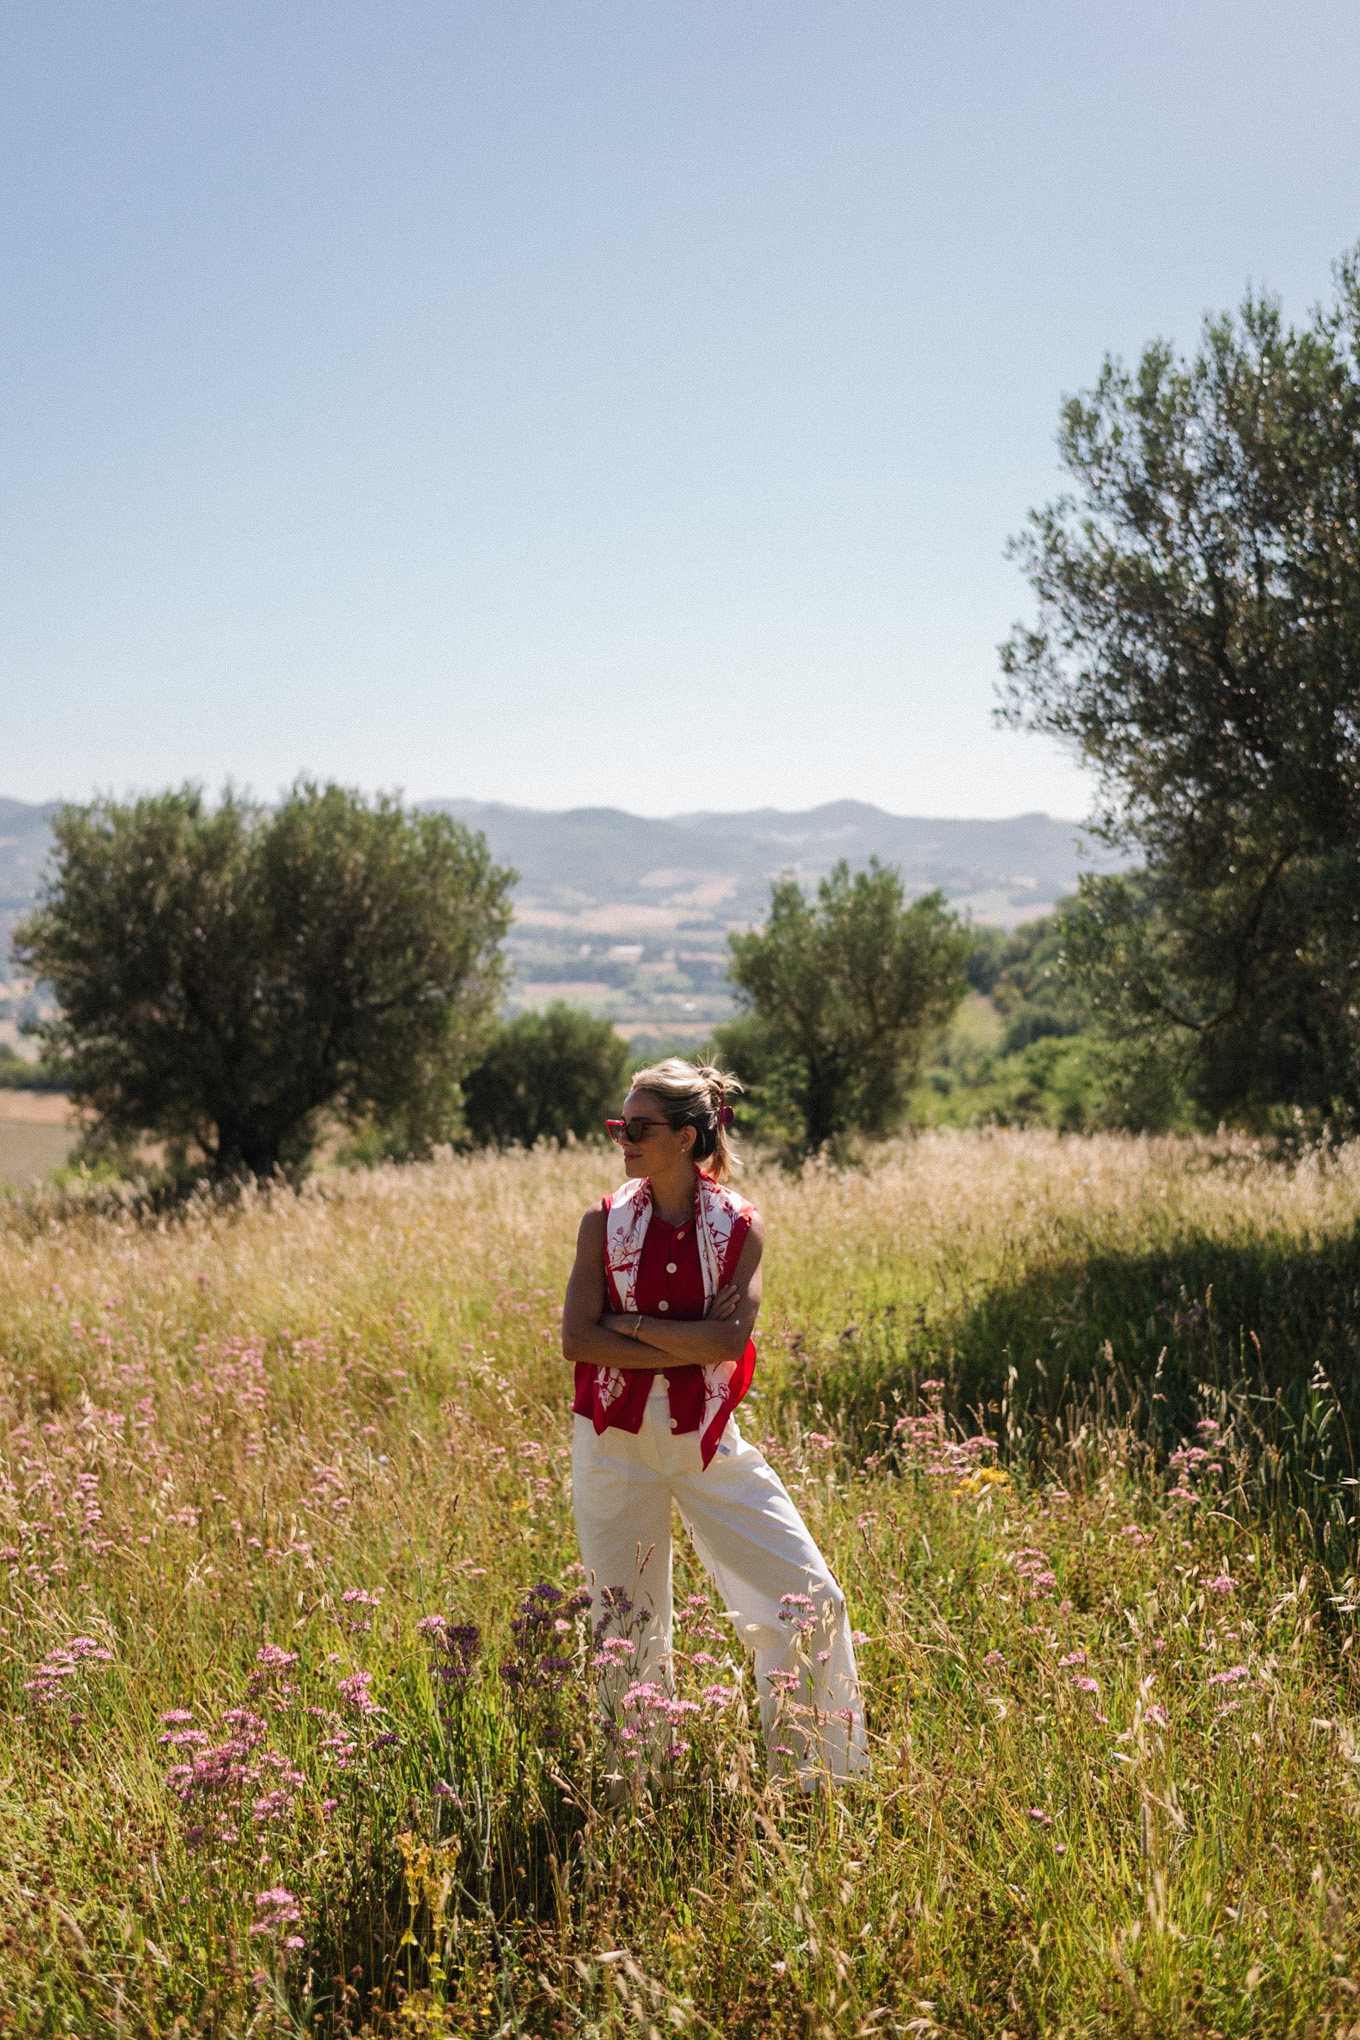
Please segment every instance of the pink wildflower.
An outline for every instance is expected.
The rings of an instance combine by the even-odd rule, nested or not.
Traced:
[[[279,1886],[257,1894],[254,1900],[254,1906],[259,1917],[249,1930],[252,1936],[275,1931],[285,1925],[297,1922],[301,1918],[295,1897],[286,1887]]]
[[[337,1682],[337,1689],[345,1703],[351,1710],[362,1716],[367,1716],[386,1712],[372,1699],[368,1689],[372,1682],[372,1674],[368,1672],[359,1672]]]
[[[276,1645],[266,1644],[256,1654],[256,1663],[266,1671],[271,1673],[285,1670],[299,1662],[299,1653],[290,1652]]]

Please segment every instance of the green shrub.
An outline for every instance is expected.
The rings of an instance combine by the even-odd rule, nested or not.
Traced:
[[[46,1059],[31,1061],[21,1056],[7,1044],[0,1044],[0,1089],[46,1092],[64,1091],[69,1088],[69,1077],[60,1066]]]
[[[464,1082],[464,1106],[469,1137],[477,1145],[532,1147],[541,1138],[562,1143],[569,1135],[579,1139],[601,1134],[605,1117],[621,1108],[631,1052],[608,1021],[596,1019],[559,1001],[542,1013],[525,1013],[502,1027],[494,1037],[489,1052]]]

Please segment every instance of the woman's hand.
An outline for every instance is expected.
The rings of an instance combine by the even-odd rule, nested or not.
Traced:
[[[713,1298],[705,1314],[710,1321],[723,1321],[733,1316],[738,1307],[741,1291],[734,1282],[721,1288]],[[625,1314],[605,1311],[598,1320],[601,1329],[633,1339],[638,1321],[637,1313]]]
[[[604,1213],[602,1205],[583,1218],[577,1259],[564,1310],[563,1346],[566,1359],[665,1372],[669,1362],[688,1367],[739,1358],[753,1331],[760,1305],[763,1226],[754,1213],[731,1282],[719,1289],[699,1322],[609,1311],[604,1291]]]

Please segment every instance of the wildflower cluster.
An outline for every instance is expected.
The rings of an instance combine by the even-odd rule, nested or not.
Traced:
[[[1212,1476],[1222,1477],[1224,1470],[1222,1457],[1228,1442],[1216,1420],[1204,1418],[1196,1426],[1200,1443],[1183,1445],[1170,1455],[1169,1464],[1177,1476],[1176,1485],[1169,1490],[1169,1499],[1193,1502],[1200,1500],[1200,1491],[1196,1484]]]
[[[293,1893],[283,1886],[277,1886],[255,1895],[253,1903],[256,1916],[249,1930],[252,1937],[275,1933],[281,1934],[281,1947],[287,1951],[301,1950],[304,1945],[302,1936],[282,1933],[284,1929],[300,1921],[300,1911]]]
[[[499,1678],[524,1723],[532,1716],[538,1736],[545,1746],[555,1746],[562,1741],[561,1704],[577,1670],[576,1657],[565,1653],[574,1646],[575,1618],[590,1608],[591,1597],[583,1588],[573,1594],[544,1581],[526,1593],[511,1624],[513,1653],[499,1664]]]
[[[817,1628],[820,1620],[819,1610],[811,1597],[803,1593],[787,1593],[780,1598],[779,1619],[787,1628],[797,1643],[804,1645]]]
[[[690,1750],[692,1744],[678,1735],[688,1718],[700,1712],[699,1702],[675,1697],[656,1681],[645,1680],[633,1683],[623,1692],[617,1726],[619,1739],[625,1751],[635,1755],[647,1754],[656,1757],[678,1758]]]
[[[1240,1709],[1253,1684],[1250,1667],[1244,1663],[1239,1663],[1207,1676],[1206,1684],[1212,1698],[1218,1702],[1213,1711],[1212,1720],[1215,1725]]]
[[[435,1691],[436,1709],[446,1735],[452,1730],[474,1678],[481,1651],[481,1630],[476,1624],[455,1622],[449,1617],[429,1616],[417,1624],[418,1632],[426,1637],[430,1652],[430,1672]]]
[[[710,1650],[675,1651],[674,1661],[704,1683],[680,1694],[652,1670],[653,1648],[643,1649],[652,1618],[646,1606],[635,1608],[625,1588],[603,1589],[591,1663],[597,1675],[600,1707],[595,1723],[615,1761],[614,1782],[629,1778],[638,1786],[652,1766],[681,1759],[692,1751],[694,1733],[703,1721],[717,1720],[739,1695],[740,1684],[720,1685],[711,1676],[720,1665]],[[716,1626],[709,1596],[692,1593],[676,1611],[674,1621],[688,1642],[703,1644],[724,1642],[724,1633]]]
[[[1011,1564],[1015,1573],[1024,1583],[1023,1591],[1031,1598],[1057,1590],[1058,1581],[1047,1553],[1038,1547],[1023,1547],[1011,1554]]]
[[[179,1757],[166,1774],[166,1784],[190,1819],[185,1830],[185,1841],[191,1849],[214,1841],[229,1845],[241,1839],[242,1824],[254,1829],[291,1820],[306,1779],[282,1754],[266,1747],[267,1722],[250,1708],[227,1708],[218,1719],[232,1732],[216,1743],[208,1731],[184,1724],[193,1720],[192,1710],[173,1710],[161,1716],[163,1733],[157,1738]]]
[[[561,1655],[566,1639],[574,1634],[573,1616],[591,1607],[590,1596],[583,1589],[569,1599],[564,1590],[545,1582],[529,1590],[510,1626],[514,1640],[514,1654],[499,1666],[500,1679],[513,1693],[555,1692],[575,1669],[575,1658]]]
[[[77,1636],[64,1645],[52,1648],[35,1669],[31,1678],[24,1682],[24,1690],[34,1696],[35,1700],[47,1702],[62,1694],[70,1694],[85,1665],[113,1662],[113,1652],[91,1637]]]
[[[298,1653],[288,1651],[276,1645],[265,1645],[256,1654],[256,1668],[247,1681],[247,1695],[257,1703],[271,1705],[276,1711],[284,1708],[300,1689],[286,1676],[299,1662]]]
[[[963,1437],[950,1436],[943,1406],[944,1383],[929,1379],[921,1384],[921,1397],[926,1406],[920,1415],[903,1414],[893,1425],[893,1438],[902,1467],[929,1480],[949,1480],[963,1484],[973,1481],[983,1468],[983,1462],[996,1451],[996,1442],[982,1433]],[[963,1492],[976,1492],[975,1488],[965,1485]]]
[[[360,1611],[380,1609],[382,1594],[352,1587],[341,1594],[341,1604],[350,1613],[336,1617],[339,1626],[349,1634],[369,1634],[372,1629],[372,1618]]]

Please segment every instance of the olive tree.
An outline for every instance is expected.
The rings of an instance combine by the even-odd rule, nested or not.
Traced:
[[[460,1083],[492,1022],[504,979],[501,952],[514,874],[493,864],[485,842],[446,816],[407,811],[396,800],[301,782],[272,810],[227,793],[214,807],[193,786],[129,801],[64,806],[55,820],[53,863],[34,910],[15,933],[14,953],[55,995],[60,1014],[37,1030],[68,1076],[73,1099],[97,1115],[96,1138],[111,1145],[158,1139],[183,1156],[198,1153],[216,1175],[296,1170],[305,1163],[324,1123],[402,1122],[416,1150],[460,1128]]]
[[[937,891],[907,905],[901,875],[875,860],[854,876],[843,859],[822,882],[811,900],[792,876],[773,883],[769,916],[762,928],[730,936],[729,974],[745,1012],[717,1041],[750,1086],[759,1119],[792,1156],[811,1153],[850,1130],[880,1134],[899,1122],[927,1040],[948,1020],[966,989],[963,972],[969,940]]]
[[[1066,965],[1102,1026],[1188,1083],[1203,1115],[1261,1121],[1282,1103],[1349,1124],[1360,1115],[1360,272],[1355,254],[1338,264],[1336,300],[1295,330],[1270,298],[1248,294],[1238,314],[1209,319],[1191,360],[1158,341],[1131,371],[1108,359],[1093,390],[1066,403],[1058,442],[1072,488],[1032,517],[1014,548],[1037,596],[1038,614],[1003,645],[1003,722],[1057,736],[1099,775],[1098,834],[1129,853],[1129,875],[1088,879],[1065,927]]]

